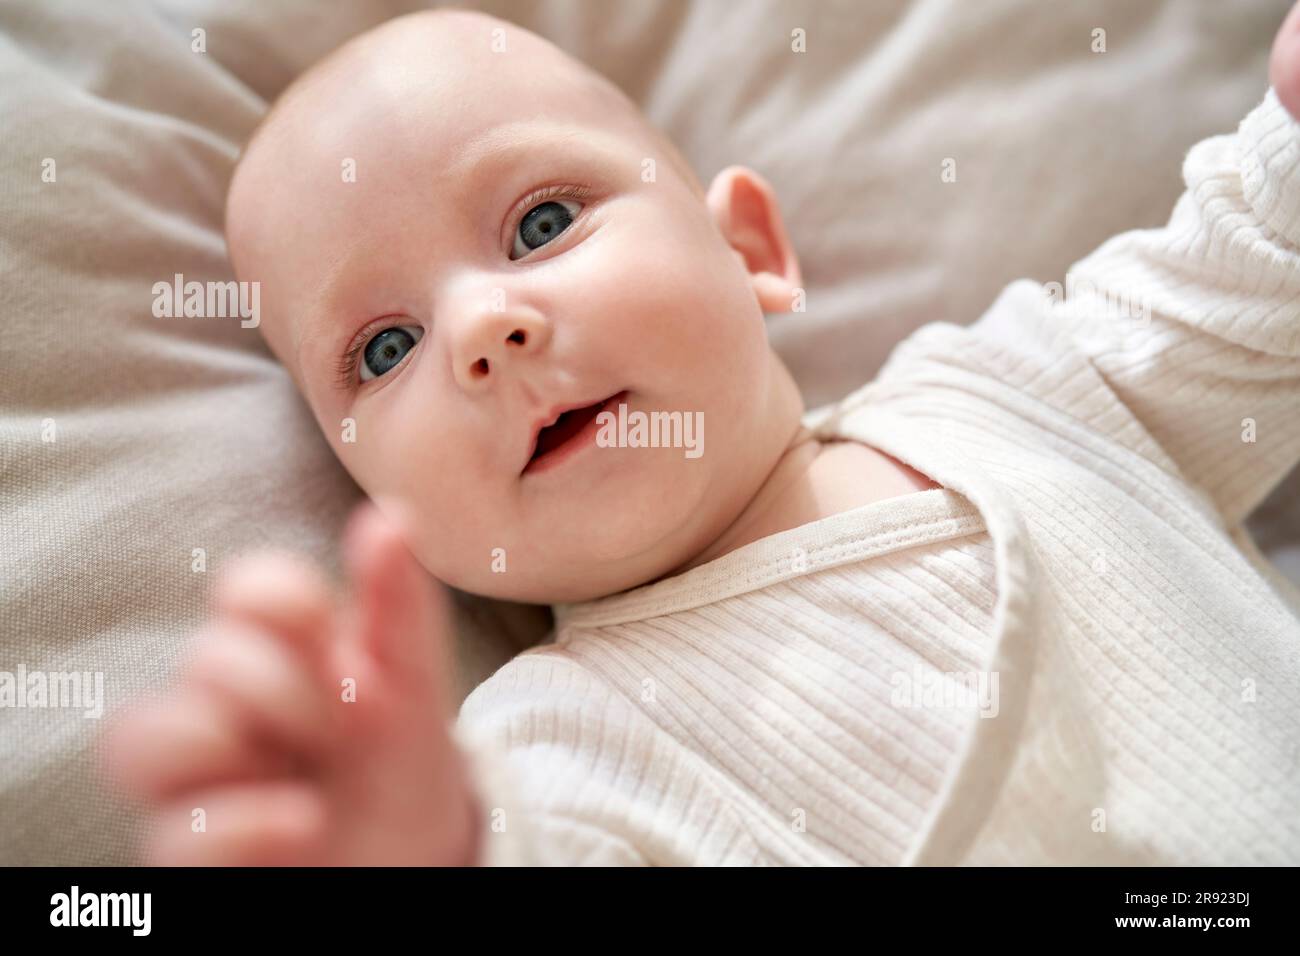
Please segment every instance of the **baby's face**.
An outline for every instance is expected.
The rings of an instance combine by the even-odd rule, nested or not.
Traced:
[[[263,334],[294,377],[340,461],[371,497],[398,501],[412,521],[412,547],[421,563],[440,579],[471,592],[540,603],[581,600],[621,590],[671,573],[719,536],[759,488],[798,421],[797,394],[768,344],[754,277],[722,231],[699,188],[677,168],[649,129],[553,47],[515,27],[474,14],[394,20],[336,58],[279,109],[242,163],[229,200],[228,237],[239,278],[262,282]],[[589,430],[538,458],[539,431],[563,410],[610,401],[609,410],[681,412],[704,425],[697,453],[683,447],[602,447]],[[559,427],[541,434],[543,452],[566,433]]]

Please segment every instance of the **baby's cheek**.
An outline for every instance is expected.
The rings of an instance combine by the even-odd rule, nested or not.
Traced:
[[[330,442],[344,467],[366,494],[372,497],[390,497],[404,501],[419,501],[434,491],[433,487],[445,479],[445,473],[436,467],[437,463],[426,438],[410,428],[395,427],[382,416],[360,412],[341,421],[338,435]]]

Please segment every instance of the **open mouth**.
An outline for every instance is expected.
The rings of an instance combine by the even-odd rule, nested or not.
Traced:
[[[541,429],[536,436],[535,448],[522,473],[533,473],[559,464],[572,453],[589,443],[588,439],[597,430],[596,419],[600,412],[617,406],[618,402],[626,399],[627,391],[622,391],[599,402],[565,411],[551,424]]]

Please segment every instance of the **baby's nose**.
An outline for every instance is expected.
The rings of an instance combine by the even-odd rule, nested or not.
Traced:
[[[468,317],[458,331],[453,347],[453,365],[457,383],[467,391],[486,388],[510,372],[513,365],[526,355],[535,354],[544,348],[550,337],[550,323],[534,308],[520,307],[498,311],[489,309]]]

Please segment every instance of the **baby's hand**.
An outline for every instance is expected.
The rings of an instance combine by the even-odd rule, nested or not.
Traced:
[[[124,790],[158,803],[146,857],[159,865],[286,865],[465,864],[474,862],[477,815],[462,756],[449,735],[447,656],[450,633],[444,591],[432,589],[395,528],[373,505],[364,504],[353,514],[344,542],[354,596],[349,608],[335,609],[325,580],[311,567],[279,554],[247,558],[235,563],[217,584],[215,610],[182,683],[161,701],[112,718],[106,731],[106,769]]]
[[[1272,47],[1269,71],[1269,79],[1277,94],[1279,100],[1293,117],[1300,121],[1300,2],[1296,2],[1282,26]]]

